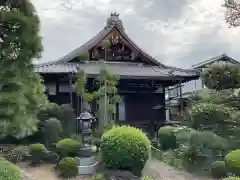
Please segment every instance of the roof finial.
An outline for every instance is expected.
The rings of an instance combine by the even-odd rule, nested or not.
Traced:
[[[107,23],[106,28],[110,28],[108,27],[116,25],[120,28],[123,29],[122,19],[121,21],[119,18],[119,13],[115,12],[113,12],[115,13],[111,12],[110,16],[107,20]]]

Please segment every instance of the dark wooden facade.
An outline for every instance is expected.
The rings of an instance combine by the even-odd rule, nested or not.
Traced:
[[[117,107],[117,123],[125,123],[143,127],[155,127],[164,124],[166,118],[165,107],[165,89],[170,86],[199,78],[199,74],[197,70],[186,70],[167,66],[162,64],[140,49],[127,35],[118,14],[114,13],[108,18],[106,27],[98,34],[81,46],[55,62],[40,64],[36,66],[36,71],[40,73],[43,76],[48,95],[50,101],[60,104],[72,104],[77,113],[78,101],[75,90],[71,87],[74,82],[76,73],[81,70],[84,70],[88,77],[87,88],[90,92],[94,90],[94,79],[99,75],[100,67],[99,59],[105,59],[105,63],[109,66],[111,72],[120,76],[120,79],[118,85],[118,92],[121,97],[121,100]],[[79,55],[82,53],[88,53],[88,59],[84,59],[83,62]],[[105,51],[103,44],[107,39],[110,43],[107,51]]]

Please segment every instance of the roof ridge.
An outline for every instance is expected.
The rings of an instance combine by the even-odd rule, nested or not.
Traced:
[[[163,64],[154,58],[137,45],[128,35],[125,31],[123,27],[122,22],[120,19],[115,20],[110,18],[118,18],[119,14],[115,13],[111,13],[111,17],[109,18],[108,19],[107,25],[98,33],[86,42],[81,45],[77,48],[76,48],[69,53],[63,56],[57,60],[52,61],[47,63],[44,63],[45,65],[50,64],[65,62],[69,62],[72,58],[76,57],[78,53],[80,54],[90,49],[106,37],[111,30],[115,27],[127,41],[131,42],[130,43],[138,52],[157,65],[162,66],[160,67],[165,67],[167,66]]]
[[[224,53],[222,54],[217,56],[211,57],[213,58],[208,58],[208,59],[198,63],[194,65],[192,65],[192,67],[197,66],[204,63],[211,61],[215,59],[221,58],[225,56],[230,57],[228,56]]]

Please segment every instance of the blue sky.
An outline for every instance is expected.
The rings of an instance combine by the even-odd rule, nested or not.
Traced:
[[[240,44],[240,28],[229,28],[224,19],[224,15],[225,9],[221,6],[224,0],[216,0],[212,1],[208,0],[144,0],[54,0],[31,0],[35,5],[41,20],[41,34],[43,38],[44,51],[40,61],[52,61],[57,59],[79,46],[93,36],[104,27],[105,23],[111,12],[118,12],[126,30],[130,37],[144,50],[164,64],[171,65],[183,68],[188,68],[192,65],[212,57],[225,53],[237,60],[240,59],[240,54],[239,50]],[[65,3],[64,7],[61,5]]]

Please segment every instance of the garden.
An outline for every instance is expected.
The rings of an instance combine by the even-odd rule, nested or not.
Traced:
[[[204,83],[207,88],[197,91],[192,93],[188,107],[187,105],[185,116],[180,126],[167,126],[161,127],[158,131],[157,137],[153,141],[152,156],[172,166],[182,170],[196,174],[199,174],[218,179],[224,178],[228,176],[239,176],[240,149],[239,138],[240,123],[239,104],[240,96],[238,88],[240,79],[239,74],[239,65],[234,65],[230,64],[226,65],[218,65],[213,65],[202,72],[201,77]]]
[[[96,87],[93,93],[86,90],[86,74],[82,71],[78,73],[76,81],[73,85],[77,92],[81,106],[76,109],[82,113],[89,104],[97,104],[96,114],[99,124],[93,124],[90,139],[87,140],[97,163],[96,174],[85,176],[79,176],[79,158],[87,156],[80,149],[86,145],[83,133],[76,132],[75,115],[74,110],[70,104],[59,105],[48,101],[45,93],[45,89],[40,75],[34,72],[33,59],[38,59],[42,51],[41,38],[39,34],[39,19],[33,5],[27,0],[22,0],[21,3],[6,0],[0,3],[1,21],[0,26],[0,46],[1,50],[0,59],[2,69],[0,73],[0,165],[0,180],[41,179],[57,180],[64,179],[75,179],[108,180],[113,179],[150,180],[154,177],[143,176],[143,169],[149,159],[154,158],[180,170],[211,177],[217,179],[238,180],[240,169],[240,116],[239,69],[239,65],[219,66],[214,66],[205,70],[202,74],[202,78],[207,88],[196,92],[192,95],[182,122],[180,126],[164,126],[159,129],[156,136],[150,139],[141,129],[124,125],[120,126],[115,125],[116,113],[116,105],[119,99],[116,86],[118,82],[118,77],[110,72],[104,64],[99,76],[96,80]],[[104,42],[105,51],[109,42]],[[27,178],[23,177],[22,170],[26,173]],[[86,53],[79,56],[87,56]],[[28,174],[34,175],[31,178]]]

